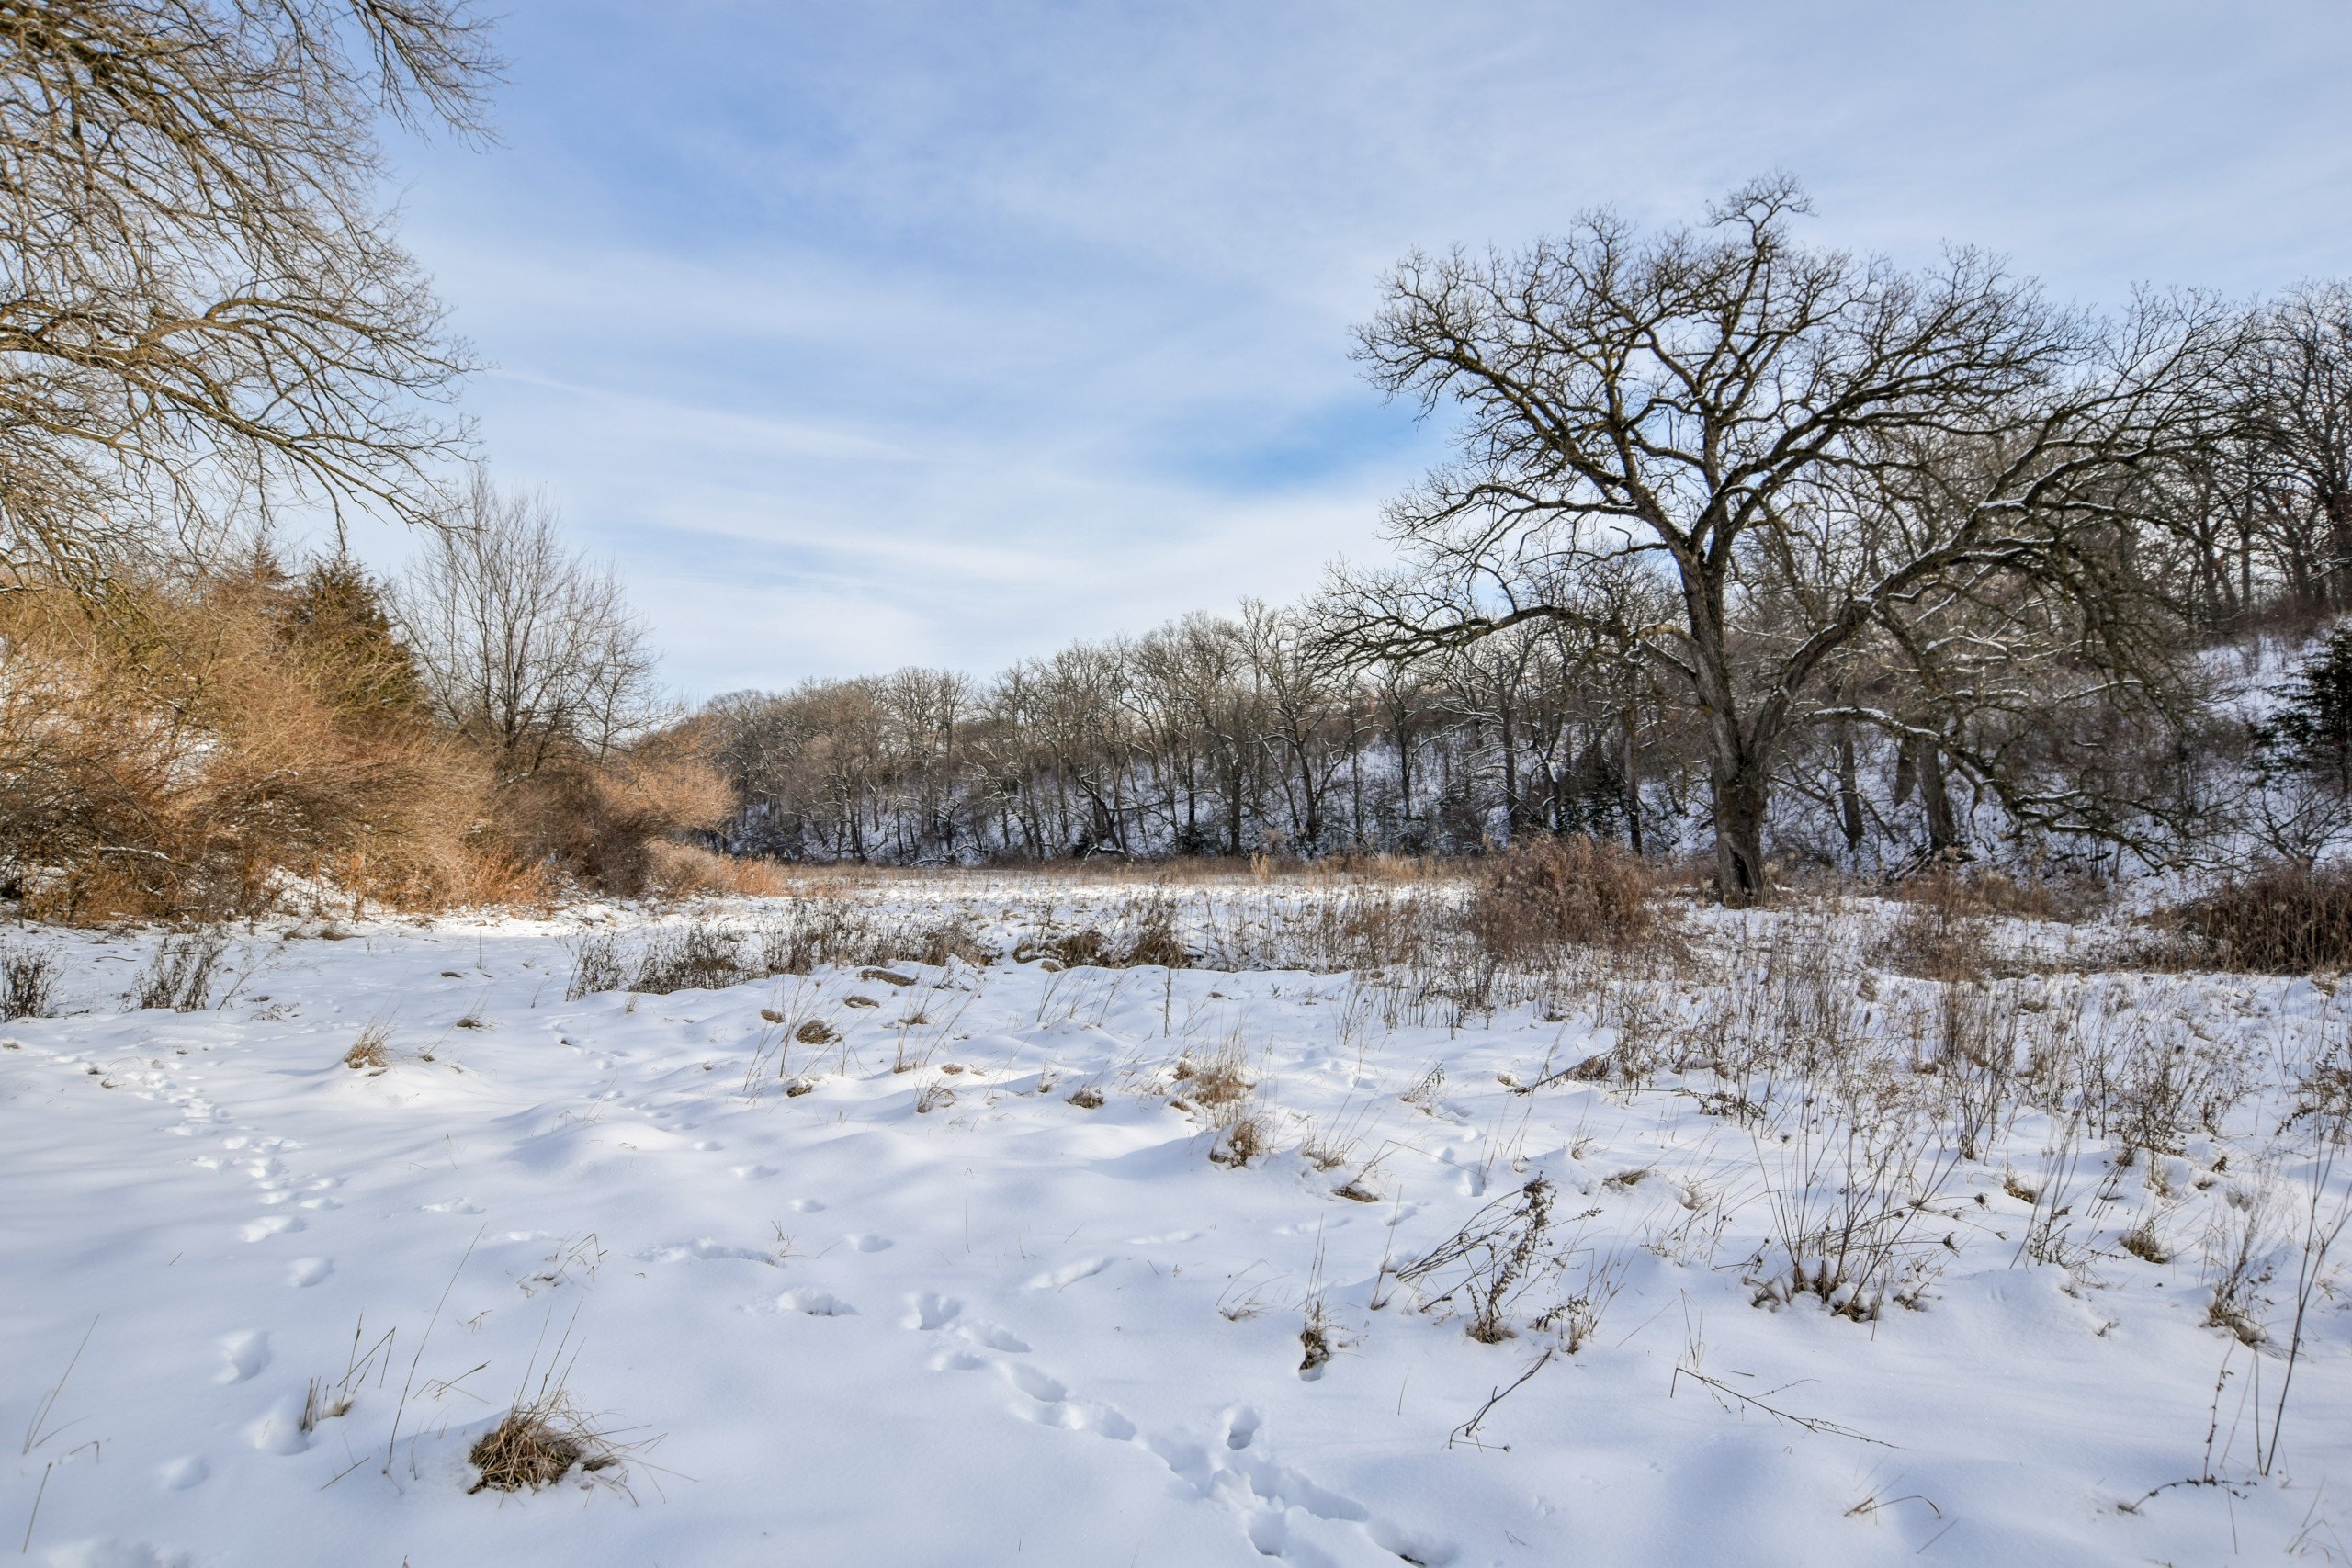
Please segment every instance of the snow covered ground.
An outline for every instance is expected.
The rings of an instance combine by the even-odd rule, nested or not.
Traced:
[[[2352,1002],[2311,981],[2040,971],[1947,987],[1871,960],[1893,915],[1868,905],[1747,918],[1693,914],[1685,954],[1656,964],[1580,959],[1487,1015],[1422,974],[1103,968],[1002,960],[840,967],[663,994],[568,993],[584,916],[238,927],[198,1011],[126,1009],[159,935],[9,932],[62,961],[57,1015],[0,1023],[0,1542],[49,1564],[1087,1564],[2151,1562],[2352,1552],[2352,1312],[2333,1276],[2298,1292],[2314,1197],[2323,1224],[2346,1199],[2313,1104]],[[537,1492],[477,1491],[468,1453],[514,1404],[560,1383],[606,1463]],[[623,959],[688,916],[590,910]],[[776,907],[739,900],[694,916],[752,935]],[[941,890],[909,879],[841,896],[938,905]],[[1266,892],[1198,888],[1199,919]],[[2282,1430],[2275,1427],[2300,1296],[2304,1314]],[[2069,940],[2022,929],[1997,934],[2013,953]],[[1117,904],[1118,887],[1044,896]]]

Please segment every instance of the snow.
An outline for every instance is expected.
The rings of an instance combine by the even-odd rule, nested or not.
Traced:
[[[240,928],[204,1011],[123,1010],[155,933],[17,932],[62,956],[61,1016],[1,1023],[0,1397],[23,1447],[0,1468],[0,1529],[47,1564],[759,1564],[1623,1563],[2137,1562],[2344,1551],[2342,1483],[2352,1472],[2352,1324],[2340,1286],[2314,1297],[2273,1472],[2259,1475],[2291,1314],[2299,1207],[2344,1185],[2314,1166],[2310,1122],[2281,1134],[2295,1077],[2346,1028],[2325,985],[2235,976],[2030,976],[1996,986],[2000,1007],[2078,1018],[2109,1054],[2173,1048],[2245,1078],[2222,1128],[2119,1167],[2117,1138],[2064,1139],[2039,1111],[2007,1112],[1978,1159],[1932,1128],[1916,1147],[1912,1303],[1857,1322],[1808,1295],[1756,1304],[1774,1269],[1772,1211],[1818,1143],[1702,1109],[1713,1075],[1665,1066],[1640,1086],[1565,1077],[1518,1092],[1641,1028],[1629,998],[1688,1020],[1770,988],[1738,968],[1771,931],[1857,953],[1886,918],[1866,907],[1829,915],[1701,918],[1692,941],[1731,968],[1627,980],[1588,965],[1566,996],[1470,1016],[1385,1005],[1376,981],[1340,974],[899,964],[662,994],[564,997],[582,917],[462,919]],[[1398,1271],[1539,1178],[1555,1188],[1551,1254],[1493,1344]],[[620,1454],[540,1492],[472,1492],[471,1445],[551,1375]],[[2254,1216],[2261,1350],[2209,1324],[2216,1246]],[[1883,1032],[1928,983],[1876,974],[1854,1007]],[[1191,1098],[1220,1055],[1255,1086],[1226,1116]],[[1582,1292],[1599,1319],[1573,1352],[1543,1309]],[[2066,1206],[2071,1231],[2037,1263],[2023,1246],[2037,1217]],[[1243,886],[1194,890],[1254,919],[1283,895]],[[1270,1149],[1235,1165],[1229,1122],[1254,1107]],[[2153,1215],[2177,1258],[2150,1263],[2118,1239]],[[368,1024],[390,1032],[381,1072],[341,1063]],[[594,917],[631,941],[678,916],[605,909]],[[741,900],[705,913],[751,930],[764,907]],[[314,1381],[348,1409],[305,1424]],[[1304,1367],[1308,1323],[1320,1321],[1330,1359]],[[910,878],[871,897],[936,902]],[[1065,906],[1127,893],[1053,890]]]

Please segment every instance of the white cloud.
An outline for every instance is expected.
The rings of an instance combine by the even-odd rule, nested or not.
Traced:
[[[1329,553],[1373,548],[1379,504],[1437,449],[1354,378],[1346,331],[1375,304],[1377,272],[1408,246],[1518,242],[1596,202],[1672,221],[1759,168],[1792,167],[1816,193],[1821,240],[1924,261],[1946,237],[1991,244],[2065,295],[2112,299],[2139,277],[2248,290],[2344,262],[2352,222],[2333,197],[2352,170],[2332,76],[2352,39],[2352,8],[2170,4],[1888,6],[1219,3],[1169,8],[993,3],[644,6],[518,0],[504,28],[516,68],[500,151],[410,150],[412,237],[469,333],[502,367],[472,390],[500,470],[554,490],[585,540],[615,555],[671,651],[673,677],[697,690],[921,660],[976,668],[1257,592],[1278,598],[1307,586]]]

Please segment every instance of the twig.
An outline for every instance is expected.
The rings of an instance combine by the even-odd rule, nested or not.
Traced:
[[[1476,1440],[1476,1431],[1488,1414],[1508,1396],[1528,1382],[1553,1358],[1556,1348],[1547,1348],[1509,1385],[1497,1388],[1475,1415],[1450,1434],[1447,1446],[1450,1450],[1459,1441],[1466,1441],[1483,1450],[1489,1446]],[[1503,1451],[1509,1451],[1510,1444],[1495,1445]]]
[[[1687,1366],[1678,1365],[1670,1381],[1669,1398],[1673,1397],[1680,1377],[1688,1375],[1719,1393],[1758,1409],[1778,1420],[1791,1424],[1815,1434],[1838,1436],[1868,1444],[1894,1449],[1897,1446],[1825,1419],[1801,1416],[1777,1408]]]
[[[28,1555],[29,1546],[40,1505],[45,1494],[46,1484],[56,1461],[45,1462],[43,1474],[36,1494],[27,1529],[20,1546],[20,1555]]]

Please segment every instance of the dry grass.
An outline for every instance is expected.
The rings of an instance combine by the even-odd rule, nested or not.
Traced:
[[[227,933],[215,926],[164,938],[153,962],[136,976],[131,994],[132,1006],[139,1009],[166,1009],[182,1012],[201,1010],[209,1004],[214,971],[228,944]]]
[[[755,976],[757,972],[743,962],[744,938],[735,931],[709,921],[691,920],[681,926],[657,931],[649,938],[639,957],[629,988],[647,995],[664,995],[685,989],[720,989]]]
[[[0,1021],[50,1016],[54,1003],[54,989],[60,964],[54,949],[11,942],[0,942]]]
[[[1467,918],[1469,932],[1483,946],[1507,960],[1526,960],[1568,946],[1627,948],[1658,937],[1667,923],[1652,900],[1652,871],[1629,852],[1584,835],[1532,840],[1487,863],[1474,886]]]
[[[1468,1337],[1490,1345],[1515,1337],[1513,1319],[1518,1302],[1537,1282],[1557,1272],[1561,1263],[1547,1246],[1556,1190],[1546,1179],[1541,1177],[1480,1208],[1458,1232],[1420,1258],[1395,1270],[1395,1278],[1420,1292],[1422,1311],[1436,1314],[1466,1313]]]
[[[702,897],[779,897],[790,892],[792,882],[783,867],[771,861],[720,854],[697,846],[658,839],[646,844],[645,881],[647,891],[672,899]]]
[[[2167,922],[2198,941],[2208,961],[2229,969],[2287,975],[2352,969],[2352,868],[2335,866],[2315,870],[2282,865],[2227,883],[2171,912]]]
[[[372,1021],[364,1026],[342,1058],[343,1065],[349,1069],[380,1073],[387,1070],[390,1063],[389,1049],[390,1030],[388,1022]]]
[[[468,1458],[479,1474],[469,1492],[536,1490],[560,1483],[576,1467],[590,1474],[616,1465],[619,1454],[559,1389],[510,1411],[469,1449]]]

